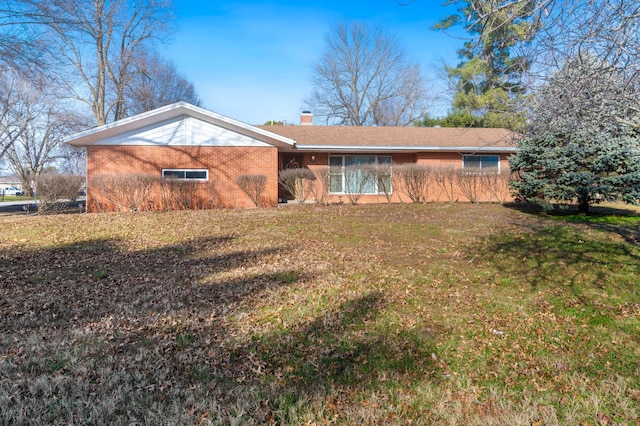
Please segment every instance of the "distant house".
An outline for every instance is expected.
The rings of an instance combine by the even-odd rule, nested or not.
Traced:
[[[104,210],[109,201],[93,182],[100,176],[148,175],[159,179],[169,179],[193,183],[202,207],[212,206],[233,208],[254,206],[251,197],[238,186],[239,176],[261,175],[266,178],[259,205],[274,206],[288,196],[278,185],[278,171],[291,166],[308,168],[314,171],[331,168],[326,202],[341,202],[347,186],[344,180],[349,165],[417,163],[477,171],[485,169],[494,173],[508,170],[508,156],[515,152],[514,133],[503,129],[466,129],[444,128],[314,126],[310,112],[302,112],[300,126],[252,126],[193,105],[181,102],[69,136],[66,141],[69,145],[87,148],[87,204],[89,211]],[[381,202],[384,198],[374,183],[365,189],[360,202]],[[160,208],[161,195],[157,189],[149,197],[147,208]],[[394,191],[393,201],[404,200],[399,191]]]
[[[20,179],[17,175],[12,175],[8,176],[0,176],[0,191],[5,190],[11,188],[15,188],[22,189],[22,183]]]

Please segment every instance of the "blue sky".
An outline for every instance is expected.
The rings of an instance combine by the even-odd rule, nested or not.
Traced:
[[[455,11],[451,8],[442,7],[442,1],[420,0],[317,0],[227,1],[205,0],[174,0],[177,29],[169,45],[165,46],[165,54],[189,80],[193,82],[205,108],[251,124],[262,124],[270,120],[285,120],[289,123],[298,124],[300,111],[305,108],[304,100],[312,91],[310,80],[312,63],[319,60],[324,50],[326,37],[331,27],[341,21],[361,21],[374,25],[380,25],[388,31],[395,34],[409,55],[420,63],[426,78],[436,92],[442,91],[441,70],[443,61],[452,66],[457,62],[455,51],[464,41],[430,29],[440,18]],[[432,109],[436,115],[446,110],[446,106],[441,102]]]

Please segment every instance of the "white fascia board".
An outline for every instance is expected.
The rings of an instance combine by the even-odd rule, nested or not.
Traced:
[[[391,152],[474,152],[501,153],[515,153],[518,149],[514,147],[482,147],[462,146],[458,147],[430,146],[355,146],[333,145],[296,145],[297,150],[302,151],[329,152],[382,152],[386,153]]]

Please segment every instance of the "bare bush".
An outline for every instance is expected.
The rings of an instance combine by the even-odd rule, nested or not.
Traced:
[[[241,175],[236,178],[236,182],[243,192],[248,195],[257,208],[260,204],[262,194],[266,185],[267,177],[264,175]]]
[[[366,172],[370,174],[373,182],[377,183],[378,193],[384,194],[386,199],[388,203],[391,203],[392,191],[392,173],[390,164],[374,164],[365,166]]]
[[[200,185],[199,181],[175,179],[162,179],[159,181],[161,205],[163,210],[183,210],[196,209],[198,206],[198,189]]]
[[[394,166],[394,173],[397,178],[401,192],[405,194],[413,203],[424,203],[428,200],[430,188],[429,185],[430,184],[429,180],[432,173],[432,168],[426,165],[411,163],[399,164]]]
[[[371,174],[367,165],[352,165],[344,167],[344,184],[345,186],[344,191],[351,204],[355,205],[364,194],[370,192],[371,186],[375,183],[373,175]]]
[[[432,178],[435,184],[439,189],[441,193],[447,201],[451,202],[455,202],[455,192],[454,188],[456,172],[455,168],[452,166],[440,166],[433,169]]]
[[[110,174],[100,174],[91,178],[91,185],[100,195],[114,206],[119,211],[133,211],[146,210],[150,201],[150,195],[157,178],[148,174],[126,174],[122,175]]]
[[[69,204],[76,200],[85,180],[83,176],[52,173],[39,174],[35,179],[35,184],[36,192],[39,202],[38,213],[43,214],[52,211],[57,214],[65,210]]]
[[[318,203],[326,204],[327,202],[329,191],[329,168],[323,168],[325,167],[317,169],[313,172],[316,178],[311,188],[313,196]]]
[[[509,182],[511,178],[510,172],[503,171],[500,173],[488,173],[482,175],[483,187],[490,201],[495,201],[502,204],[506,202],[510,197],[511,194],[509,186]]]
[[[316,178],[315,174],[307,168],[296,168],[292,169],[284,169],[279,172],[279,181],[283,188],[293,196],[298,203],[302,204],[307,198],[307,196],[313,192],[312,185],[309,184],[317,179]]]
[[[470,203],[475,203],[481,200],[484,180],[482,171],[479,169],[475,170],[471,169],[459,169],[454,175],[457,186],[463,195],[467,198]]]
[[[220,198],[219,195],[217,183],[214,179],[209,179],[206,185],[206,194],[208,195],[208,199],[206,202],[206,206],[203,206],[203,208],[214,208],[218,203]]]

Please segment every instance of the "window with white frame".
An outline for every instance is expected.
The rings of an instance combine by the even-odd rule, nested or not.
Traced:
[[[498,155],[463,155],[463,168],[465,171],[481,173],[500,173],[500,163]]]
[[[208,181],[208,169],[162,169],[162,177],[168,179],[178,179],[195,180]]]
[[[391,166],[392,160],[390,156],[359,155],[357,156],[353,155],[335,156],[329,156],[329,192],[338,194],[347,193],[377,194],[380,193],[391,192]],[[376,174],[369,173],[365,168],[370,165],[374,166],[381,165],[388,165],[388,173]]]

